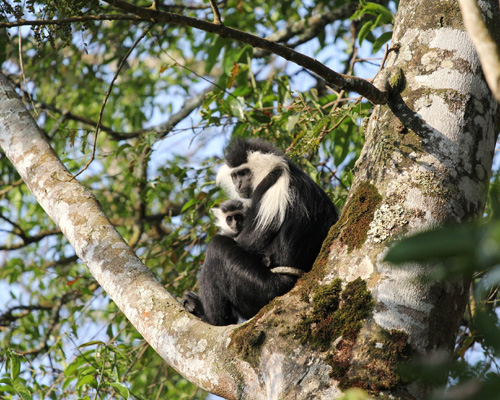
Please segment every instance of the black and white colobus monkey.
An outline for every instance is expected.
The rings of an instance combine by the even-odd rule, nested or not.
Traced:
[[[248,208],[241,200],[228,200],[220,204],[220,206],[212,209],[212,212],[216,218],[215,224],[219,227],[220,231],[219,234],[235,238],[243,230],[243,222],[245,218],[246,209]]]
[[[214,325],[226,325],[237,322],[239,317],[251,318],[272,299],[289,291],[295,284],[298,276],[278,272],[281,265],[306,272],[310,270],[331,225],[337,221],[338,215],[334,205],[323,190],[307,175],[285,157],[283,153],[270,144],[259,140],[235,139],[225,149],[226,163],[220,168],[216,181],[234,199],[251,201],[244,218],[243,227],[236,240],[228,236],[216,235],[208,245],[199,281],[200,295],[188,292],[182,301],[187,310]],[[273,272],[273,266],[279,267]]]

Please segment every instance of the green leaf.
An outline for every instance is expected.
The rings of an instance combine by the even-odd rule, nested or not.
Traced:
[[[32,400],[31,394],[29,390],[26,386],[26,382],[21,379],[17,379],[13,381],[12,385],[16,392],[18,394],[24,399],[28,400]]]
[[[191,207],[196,204],[200,202],[199,201],[197,198],[191,198],[191,199],[187,201],[184,205],[181,210],[181,213],[183,213]]]
[[[382,5],[376,3],[370,2],[369,1],[363,9],[365,14],[370,14],[375,16],[379,16],[384,19],[382,21],[385,23],[391,23],[393,19],[393,16],[390,10]]]
[[[373,21],[367,21],[361,28],[358,35],[358,39],[360,46],[364,40],[369,33],[370,33],[374,26],[373,25]]]
[[[88,363],[87,362],[84,357],[78,357],[64,369],[64,374],[67,378],[68,377],[72,376],[78,368],[84,364]]]
[[[15,381],[18,376],[19,376],[20,370],[20,363],[19,359],[16,355],[12,354],[10,356],[9,363],[10,375],[12,380]]]
[[[379,37],[375,40],[373,44],[372,51],[374,53],[378,52],[383,45],[390,40],[391,40],[393,32],[392,31],[390,32],[385,32]]]
[[[120,383],[116,382],[112,382],[114,383],[110,383],[110,386],[121,396],[126,399],[128,399],[130,395],[129,389],[124,385]]]
[[[389,9],[379,4],[371,2],[366,2],[365,4],[361,3],[362,7],[351,16],[351,20],[355,19],[360,18],[365,15],[379,16],[381,17],[380,21],[385,24],[392,23],[393,19],[393,15]]]
[[[3,393],[7,393],[14,394],[16,393],[15,390],[12,386],[8,385],[0,385],[0,394]]]
[[[221,54],[222,48],[231,42],[224,39],[219,36],[218,35],[212,45],[208,48],[207,53],[207,57],[205,65],[205,72],[210,73],[218,60]]]
[[[475,232],[471,227],[461,226],[453,226],[420,233],[404,239],[391,248],[384,260],[396,264],[401,264],[407,262],[423,262],[441,260],[457,256],[468,257],[473,256],[476,248]]]
[[[80,376],[76,384],[75,388],[78,389],[82,387],[84,385],[89,385],[93,387],[97,387],[97,381],[93,375]]]

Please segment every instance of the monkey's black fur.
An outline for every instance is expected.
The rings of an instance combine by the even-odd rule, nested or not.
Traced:
[[[313,180],[290,161],[271,144],[257,140],[248,140],[236,139],[229,144],[225,151],[226,163],[232,171],[244,164],[254,176],[257,171],[252,171],[253,163],[248,161],[251,153],[254,161],[267,153],[275,156],[276,164],[260,182],[253,182],[251,193],[251,204],[246,213],[242,231],[236,239],[220,235],[215,236],[207,247],[205,263],[200,274],[200,296],[190,292],[185,295],[183,302],[187,310],[214,325],[225,325],[238,322],[238,316],[247,319],[255,315],[259,309],[275,297],[284,294],[294,286],[297,277],[285,274],[273,273],[261,260],[265,259],[271,267],[286,266],[300,269],[306,272],[310,270],[331,225],[337,221],[338,215],[333,204],[326,194]],[[259,208],[268,206],[264,204],[266,192],[278,183],[288,188],[289,197],[284,218],[273,216],[272,222],[265,225],[259,224]],[[239,178],[231,174],[233,181],[237,187],[240,182]],[[289,174],[289,181],[279,181],[283,174]]]
[[[261,257],[250,253],[239,247],[235,240],[227,236],[217,235],[208,244],[205,256],[205,262],[199,277],[199,296],[192,292],[188,292],[184,297],[183,302],[186,309],[212,325],[226,325],[237,323],[239,318],[248,319],[252,317],[273,298],[289,291],[294,285],[297,278],[290,275],[273,273],[263,263]]]

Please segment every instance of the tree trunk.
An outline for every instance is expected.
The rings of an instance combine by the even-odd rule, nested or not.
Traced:
[[[388,66],[378,81],[389,84],[392,94],[388,104],[376,107],[367,125],[365,146],[357,163],[354,182],[339,221],[332,229],[313,271],[303,277],[290,293],[273,301],[254,318],[241,326],[210,327],[184,311],[139,261],[106,219],[92,194],[73,179],[60,162],[4,77],[0,77],[0,144],[41,205],[61,229],[94,276],[143,336],[167,362],[200,387],[231,399],[331,399],[341,397],[344,388],[359,386],[375,394],[382,392],[402,398],[426,398],[427,388],[401,379],[397,372],[397,363],[415,355],[426,355],[439,350],[450,351],[467,297],[468,281],[438,283],[424,280],[432,266],[407,265],[397,269],[382,261],[389,245],[397,238],[445,223],[466,221],[481,215],[484,206],[498,125],[498,106],[485,84],[475,51],[463,27],[457,1],[407,0],[400,3]],[[483,2],[491,20],[499,22],[498,1]]]

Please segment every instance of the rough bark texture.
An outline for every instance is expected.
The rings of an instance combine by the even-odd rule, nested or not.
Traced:
[[[402,398],[426,398],[426,388],[404,382],[397,374],[396,364],[414,354],[423,354],[451,348],[467,295],[467,282],[433,283],[423,280],[432,266],[409,265],[397,269],[383,262],[383,257],[393,240],[411,233],[448,222],[463,222],[478,216],[483,210],[498,125],[498,108],[484,81],[475,51],[462,25],[457,1],[401,0],[396,22],[393,45],[400,50],[391,53],[387,68],[379,80],[384,90],[389,88],[392,94],[388,104],[375,109],[366,129],[366,143],[360,158],[349,198],[339,221],[331,231],[313,271],[303,277],[290,293],[275,300],[250,321],[238,327],[211,327],[186,314],[135,256],[109,223],[92,194],[73,179],[60,162],[4,77],[0,77],[0,144],[49,216],[56,222],[95,277],[132,323],[164,359],[198,386],[231,399],[332,399],[340,397],[344,388],[360,386],[374,393],[382,392]],[[490,17],[498,21],[498,2],[484,2]]]
[[[356,276],[366,279],[375,299],[373,315],[364,326],[359,339],[353,349],[353,357],[347,373],[352,383],[364,377],[369,369],[382,380],[387,374],[372,360],[375,350],[389,345],[379,340],[381,332],[408,334],[409,348],[401,348],[410,354],[427,354],[439,350],[449,351],[452,347],[467,298],[468,282],[459,281],[441,283],[424,280],[433,266],[407,265],[401,268],[395,268],[383,262],[384,254],[393,239],[442,224],[468,221],[480,215],[484,208],[498,125],[498,106],[485,83],[474,47],[463,27],[457,2],[451,1],[436,2],[407,0],[400,3],[392,45],[400,49],[389,58],[385,73],[391,86],[402,91],[392,96],[388,105],[376,107],[369,121],[364,149],[356,166],[356,178],[350,193],[350,201],[347,206],[357,208],[369,201],[370,195],[354,199],[355,194],[372,184],[371,193],[381,196],[369,222],[346,221],[365,234],[355,249],[349,249],[342,239],[342,231],[334,238],[331,250],[331,275],[350,281]],[[416,398],[425,398],[425,388],[411,385],[406,388]],[[498,21],[498,2],[488,2],[488,15]]]

